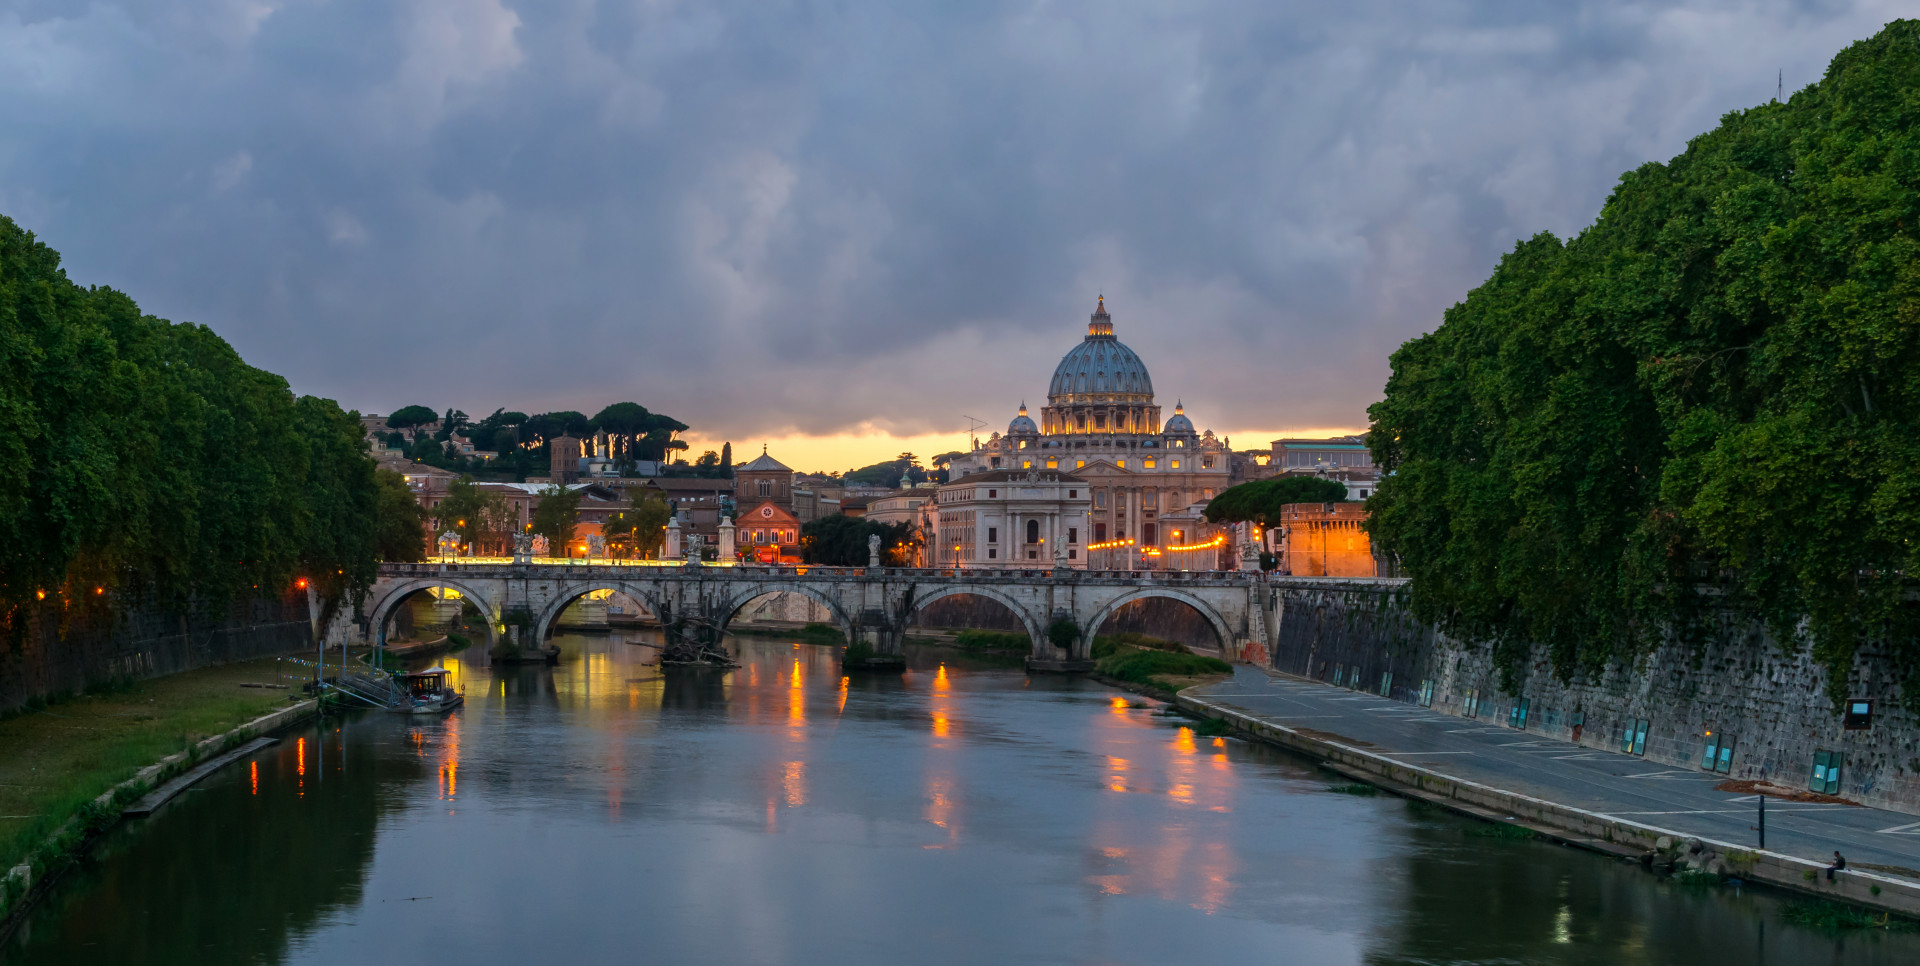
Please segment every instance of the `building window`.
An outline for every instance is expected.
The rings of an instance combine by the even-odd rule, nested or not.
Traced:
[[[1181,468],[1181,460],[1177,459],[1171,460],[1171,468],[1176,470]]]
[[[1096,508],[1106,508],[1106,490],[1096,490],[1093,495],[1093,503]]]
[[[1076,468],[1084,468],[1086,462],[1084,459],[1076,460]]]
[[[757,481],[757,491],[759,496],[764,497],[770,496],[771,492],[771,480],[762,479]]]
[[[1069,499],[1077,499],[1077,490],[1071,489],[1069,491]]]
[[[1175,545],[1181,544],[1185,537],[1184,531],[1178,528],[1170,530],[1170,542]]]
[[[1148,458],[1144,460],[1144,468],[1149,469],[1157,468],[1157,460],[1153,458]]]
[[[1069,548],[1067,552],[1067,556],[1069,560],[1077,559],[1077,549]]]
[[[1117,466],[1124,469],[1126,466],[1126,458],[1119,458],[1117,461]]]
[[[988,559],[997,559],[997,548],[989,548],[987,553]]]
[[[988,498],[997,498],[997,489],[989,489],[987,492]]]
[[[1214,490],[1211,488],[1206,488],[1202,490],[1203,495],[1203,499],[1210,500],[1214,497]]]
[[[1069,527],[1067,531],[1067,542],[1070,544],[1077,544],[1077,527]]]
[[[1022,469],[1031,469],[1033,464],[1032,460],[1028,459],[1022,461]]]
[[[1038,552],[1034,550],[1029,550],[1026,557],[1030,560],[1038,559]]]
[[[1107,527],[1105,523],[1095,523],[1093,526],[1093,534],[1094,542],[1099,543],[1104,543],[1107,538],[1106,533]]]
[[[1214,465],[1214,461],[1213,457],[1203,457],[1203,468],[1212,468]]]
[[[1040,542],[1039,529],[1039,524],[1038,520],[1030,520],[1026,522],[1026,542],[1029,544],[1035,544]]]
[[[1056,458],[1050,458],[1047,459],[1047,468],[1054,469],[1058,467],[1058,462]]]
[[[1838,794],[1844,754],[1838,752],[1821,750],[1816,752],[1809,787],[1811,791],[1827,794]]]
[[[1150,546],[1157,545],[1157,524],[1151,523],[1145,523],[1142,528],[1143,534],[1143,542]]]
[[[997,527],[989,527],[987,530],[987,543],[997,543]]]

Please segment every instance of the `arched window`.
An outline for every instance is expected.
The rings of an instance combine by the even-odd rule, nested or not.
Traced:
[[[1038,543],[1040,539],[1039,532],[1039,522],[1036,520],[1029,520],[1026,524],[1027,535],[1026,542],[1030,544]]]
[[[757,491],[759,496],[764,497],[770,496],[771,492],[771,480],[762,479],[757,481]]]

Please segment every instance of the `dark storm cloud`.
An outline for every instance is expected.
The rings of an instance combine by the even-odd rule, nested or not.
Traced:
[[[0,5],[0,209],[62,250],[76,279],[125,288],[156,314],[211,324],[255,363],[367,412],[408,404],[587,409],[628,397],[717,433],[832,432],[868,419],[908,434],[1038,401],[1054,362],[1077,337],[1096,290],[1106,291],[1120,334],[1147,358],[1158,388],[1214,426],[1353,425],[1377,394],[1393,347],[1434,325],[1519,237],[1589,223],[1620,171],[1671,156],[1724,113],[1767,100],[1780,68],[1790,89],[1814,80],[1834,52],[1894,16],[1893,4],[1690,3],[964,4],[928,11],[904,4],[518,3],[495,0],[150,2]]]

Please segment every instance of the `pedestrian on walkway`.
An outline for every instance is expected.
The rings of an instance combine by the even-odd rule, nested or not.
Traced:
[[[1846,861],[1839,851],[1834,851],[1834,862],[1826,869],[1826,880],[1830,883],[1834,881],[1836,871],[1846,870],[1847,866]]]

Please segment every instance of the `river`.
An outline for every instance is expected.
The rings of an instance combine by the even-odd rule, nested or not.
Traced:
[[[1200,737],[1156,704],[1085,681],[975,664],[954,652],[917,651],[906,674],[842,677],[832,649],[755,637],[735,642],[745,666],[729,673],[658,671],[631,635],[564,637],[557,668],[483,668],[475,654],[447,658],[469,701],[443,720],[363,713],[306,729],[206,780],[150,818],[123,824],[37,909],[0,955],[18,964],[451,963],[459,966],[626,961],[733,964],[1194,963],[1912,964],[1920,960],[1916,934],[1827,934],[1784,922],[1780,896],[1746,889],[1675,886],[1615,860],[1541,842],[1488,837],[1485,826],[1393,797],[1335,793],[1342,782],[1301,759],[1243,741]]]

